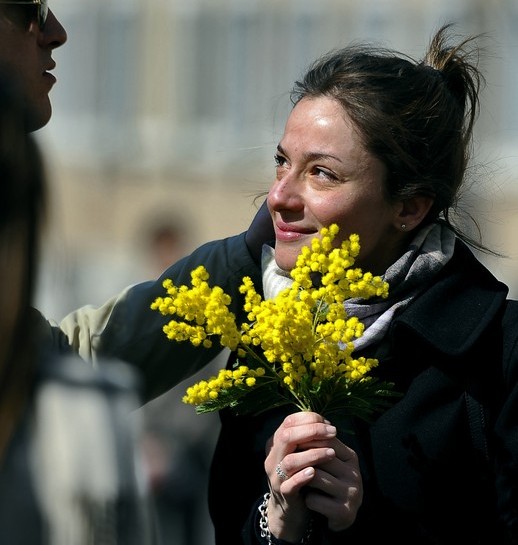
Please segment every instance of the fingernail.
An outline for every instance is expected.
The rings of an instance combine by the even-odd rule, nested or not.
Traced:
[[[313,467],[308,467],[310,468],[306,468],[303,473],[304,475],[304,476],[308,477],[313,476],[315,471]]]
[[[328,434],[333,436],[336,435],[336,427],[331,425],[327,425],[326,427],[326,431]]]
[[[329,458],[334,457],[335,453],[334,449],[329,448],[329,449],[326,450],[326,456],[331,457]]]

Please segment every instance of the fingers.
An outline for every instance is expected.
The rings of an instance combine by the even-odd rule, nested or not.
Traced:
[[[265,469],[269,480],[272,494],[270,499],[272,522],[277,530],[283,531],[292,526],[299,533],[310,511],[318,512],[327,519],[329,528],[335,531],[346,529],[353,523],[363,498],[362,480],[356,453],[336,437],[336,428],[318,414],[309,412],[299,412],[287,417],[269,440],[266,449]]]
[[[290,475],[287,479],[283,480],[277,488],[279,493],[285,498],[293,497],[297,494],[307,485],[312,481],[315,475],[316,471],[314,467],[307,467]],[[273,487],[273,491],[275,494],[275,487]]]
[[[355,452],[337,439],[333,443],[332,449],[335,455],[321,460],[316,466],[316,471],[315,476],[310,485],[312,489],[317,490],[329,496],[340,496],[344,497],[348,494],[339,489],[342,487],[346,492],[349,486],[362,492],[362,482],[358,458]]]
[[[296,450],[302,446],[318,445],[318,442],[324,442],[336,436],[336,428],[318,414],[309,412],[300,412],[288,416],[277,430],[272,438],[268,441],[266,449],[269,456],[273,448],[275,450],[279,461],[287,454]]]
[[[308,484],[308,491],[305,498],[306,506],[310,509],[322,514],[327,518],[329,528],[334,531],[339,531],[348,528],[354,521],[358,510],[363,500],[363,485],[357,455],[353,450],[337,440],[335,447],[336,456],[329,461],[321,463],[316,469],[314,476]]]
[[[312,486],[321,479],[316,475],[312,480],[305,496],[305,504],[307,508],[314,512],[319,513],[327,519],[329,528],[334,531],[341,531],[350,527],[353,523],[363,499],[363,491],[361,480],[354,482],[350,482],[338,481],[334,483],[330,482],[323,486],[321,484],[318,490]],[[329,493],[322,493],[320,489],[327,489]]]
[[[280,483],[279,488],[283,494],[290,495],[300,490],[303,486],[308,485],[314,490],[330,496],[344,497],[348,494],[347,490],[349,486],[362,492],[362,483],[357,456],[354,451],[336,439],[331,442],[334,448],[328,446],[320,448],[314,448],[289,454],[276,466],[275,470]]]
[[[354,475],[355,477],[359,477],[359,463],[357,455],[355,451],[337,439],[332,440],[334,441],[330,441],[330,447],[335,453],[335,457],[329,457],[328,460],[322,460],[319,464],[319,469],[338,479],[342,478],[346,475]]]
[[[349,486],[346,490],[347,494],[330,496],[310,490],[305,497],[305,504],[307,508],[314,512],[319,513],[326,518],[329,529],[336,532],[343,531],[351,526],[356,518],[358,510],[362,503],[363,493],[361,486]]]
[[[315,468],[320,464],[328,462],[335,457],[335,450],[325,447],[323,448],[315,448],[290,454],[284,457],[275,467],[275,474],[278,481],[278,487],[283,494],[290,495],[299,491],[300,489],[311,481],[315,474]],[[267,467],[267,462],[264,467]]]
[[[326,446],[322,447],[318,447],[292,453],[285,456],[280,464],[285,474],[291,476],[307,467],[315,467],[330,461],[335,458],[335,450]]]
[[[267,445],[267,456],[265,462],[265,469],[272,486],[283,493],[288,493],[295,491],[308,482],[308,474],[298,476],[296,480],[290,480],[293,476],[298,474],[308,467],[313,467],[321,463],[329,461],[335,454],[334,450],[329,449],[329,441],[336,437],[336,428],[332,426],[322,417],[316,413],[300,412],[288,416],[278,428]],[[289,480],[291,481],[287,487],[285,483]]]

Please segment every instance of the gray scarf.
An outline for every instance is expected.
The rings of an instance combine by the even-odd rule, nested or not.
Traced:
[[[355,298],[345,302],[347,313],[351,316],[357,316],[366,327],[363,336],[354,341],[355,349],[362,349],[381,340],[385,334],[396,312],[407,306],[418,293],[425,288],[436,274],[440,271],[453,255],[455,240],[455,234],[443,224],[437,223],[425,227],[418,232],[403,255],[387,269],[382,278],[389,283],[389,297],[385,299],[374,299],[366,300]],[[283,289],[288,287],[293,283],[289,273],[280,269],[276,264],[272,247],[264,244],[262,257],[264,299],[273,298]]]

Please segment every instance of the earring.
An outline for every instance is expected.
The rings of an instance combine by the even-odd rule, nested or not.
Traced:
[[[402,225],[401,223],[401,228],[404,232],[405,231],[407,226],[405,226],[407,225],[403,223]]]

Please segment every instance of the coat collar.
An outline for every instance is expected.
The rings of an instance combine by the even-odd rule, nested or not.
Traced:
[[[404,337],[412,333],[445,354],[458,355],[467,351],[495,317],[502,308],[508,292],[508,287],[493,276],[475,257],[465,244],[457,240],[454,256],[439,274],[435,282],[401,313],[393,322],[393,332],[396,337],[400,335]]]

